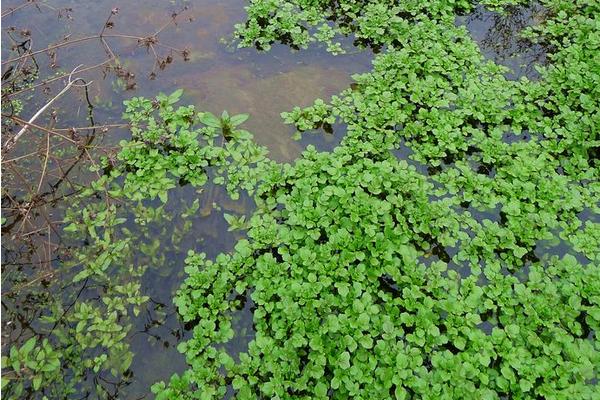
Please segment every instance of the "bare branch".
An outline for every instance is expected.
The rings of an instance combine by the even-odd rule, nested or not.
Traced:
[[[55,101],[63,95],[78,81],[83,81],[85,85],[77,85],[80,86],[87,86],[92,82],[86,83],[80,78],[73,80],[72,79],[73,74],[83,65],[78,65],[69,75],[67,85],[55,96],[46,103],[41,109],[37,111],[34,115],[22,129],[13,137],[8,140],[5,145],[3,150],[6,152],[10,150],[16,143],[19,139],[28,129],[30,125]]]

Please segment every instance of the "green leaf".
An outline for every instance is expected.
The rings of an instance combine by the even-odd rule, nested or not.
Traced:
[[[327,390],[328,392],[327,384],[326,386],[323,382],[319,382],[315,387],[315,395],[322,398],[327,396]]]
[[[25,344],[21,347],[20,352],[25,356],[27,356],[35,346],[37,340],[36,337],[32,337],[26,341]]]
[[[221,126],[221,120],[209,112],[205,112],[201,114],[199,118],[200,122],[208,126],[216,128],[220,128]]]
[[[237,218],[233,215],[226,213],[223,214],[225,221],[226,219],[227,223],[231,225],[235,223],[236,219]]]
[[[41,375],[36,375],[33,379],[32,381],[32,385],[34,390],[39,390],[39,389],[41,386],[42,381],[42,377]]]
[[[183,93],[183,89],[178,89],[175,91],[170,95],[169,96],[168,100],[169,104],[174,104],[178,102],[181,97]]]
[[[158,196],[162,203],[165,204],[168,202],[168,192],[166,191],[160,191],[158,194]]]
[[[350,354],[346,351],[342,353],[341,354],[338,361],[338,366],[343,369],[345,370],[349,368],[350,368]]]
[[[241,124],[246,121],[249,117],[249,114],[237,114],[239,115],[235,115],[230,118],[230,122],[232,126],[237,126]]]

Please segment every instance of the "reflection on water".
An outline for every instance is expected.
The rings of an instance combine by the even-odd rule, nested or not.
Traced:
[[[237,241],[244,235],[240,232],[228,232],[226,222],[223,217],[223,212],[240,214],[252,211],[253,205],[249,197],[243,195],[239,201],[231,201],[222,187],[210,185],[199,193],[190,186],[174,189],[170,194],[170,200],[165,209],[165,215],[177,215],[190,206],[197,199],[200,211],[183,220],[175,220],[156,227],[149,236],[156,241],[154,260],[159,261],[152,265],[153,258],[141,254],[138,263],[149,265],[142,282],[144,292],[149,294],[151,300],[144,315],[136,320],[135,331],[130,340],[135,357],[131,369],[134,379],[124,393],[140,395],[147,393],[149,386],[158,381],[167,379],[174,373],[181,373],[186,369],[185,357],[177,351],[177,345],[183,340],[189,338],[190,333],[179,319],[175,308],[172,304],[173,296],[184,278],[183,267],[188,249],[205,252],[211,259],[221,252],[231,251]],[[189,229],[185,226],[186,220],[190,223]],[[136,226],[132,224],[129,229],[135,230]],[[246,318],[252,318],[252,313]]]
[[[535,64],[544,64],[546,60],[546,50],[542,45],[533,43],[519,35],[526,27],[540,24],[545,18],[547,10],[536,1],[530,1],[527,5],[506,7],[503,13],[491,11],[479,4],[470,15],[456,17],[456,25],[465,25],[471,34],[472,38],[477,42],[484,56],[497,63],[508,67],[512,71],[507,74],[508,79],[517,79],[522,76],[534,79],[539,76],[535,68]]]

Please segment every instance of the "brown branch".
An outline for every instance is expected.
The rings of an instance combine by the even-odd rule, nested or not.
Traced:
[[[46,134],[47,141],[46,139],[46,152],[42,171],[38,185],[37,189],[37,193],[38,195],[40,191],[45,177],[48,163],[50,148],[50,134],[48,131]]]
[[[2,62],[1,66],[2,65],[21,60],[21,59],[29,57],[62,47],[74,44],[99,38],[99,35],[92,35],[94,36],[89,36],[60,43],[50,46],[45,49],[43,49],[24,54],[24,55],[7,60]]]
[[[21,93],[26,91],[33,90],[41,86],[47,85],[58,80],[64,79],[70,75],[68,74],[64,74],[59,76],[43,81],[33,86],[24,88],[18,91],[10,93],[9,96],[14,96]],[[95,65],[77,70],[74,75],[89,71],[103,66],[114,60],[108,59],[100,63]]]
[[[111,124],[99,125],[83,127],[63,128],[55,128],[54,131],[71,131],[76,130],[74,131],[83,130],[89,130],[102,129],[100,130],[115,128],[122,128],[127,127],[130,125],[126,123],[121,123],[119,124]]]
[[[51,130],[45,127],[29,122],[23,120],[18,117],[12,116],[8,117],[13,120],[19,124],[26,126],[29,126],[44,132],[54,134],[74,144],[77,144],[77,141],[67,137],[61,134],[56,132],[56,130]]]
[[[63,95],[79,80],[82,78],[79,78],[72,80],[73,73],[80,67],[78,66],[69,74],[68,81],[67,85],[55,96],[51,99],[41,108],[34,114],[25,126],[13,137],[8,139],[4,146],[3,150],[6,152],[10,150],[16,143],[19,139],[28,129],[30,124],[31,124],[55,101]],[[84,84],[89,86],[89,83]]]
[[[155,38],[154,35],[144,37],[140,36],[121,34],[98,34],[94,35],[88,36],[85,37],[71,40],[53,45],[46,48],[24,54],[18,57],[13,58],[2,62],[1,65],[4,65],[13,62],[18,61],[25,58],[34,56],[52,50],[62,47],[86,41],[110,37],[116,38],[120,38],[133,39],[142,42],[151,38]],[[182,52],[184,50],[177,49],[173,47],[165,45],[161,45],[164,47],[167,47],[176,51]],[[154,44],[160,45],[158,42]]]
[[[1,14],[1,17],[4,17],[10,15],[19,10],[29,6],[33,4],[36,1],[34,0],[29,0],[24,3],[16,7],[10,8]]]

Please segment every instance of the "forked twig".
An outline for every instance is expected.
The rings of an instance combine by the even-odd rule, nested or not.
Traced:
[[[19,139],[29,128],[32,123],[49,107],[59,98],[69,90],[72,86],[87,86],[93,82],[86,83],[82,78],[78,78],[74,80],[72,78],[73,74],[83,65],[79,65],[73,69],[69,75],[67,85],[55,96],[36,112],[30,120],[22,128],[18,133],[7,141],[4,147],[5,152],[10,150],[16,143]],[[79,85],[75,84],[79,81],[83,81],[85,84]]]

